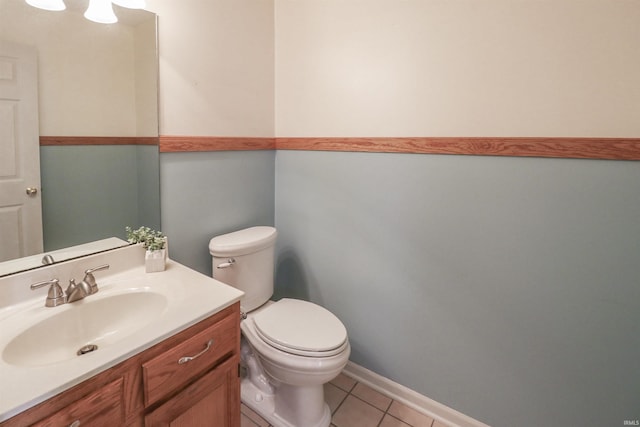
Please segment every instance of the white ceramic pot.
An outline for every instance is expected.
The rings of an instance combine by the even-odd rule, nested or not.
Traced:
[[[147,250],[145,254],[145,271],[148,273],[156,272],[160,272],[165,270],[166,260],[166,249],[162,249],[158,250],[153,251]]]

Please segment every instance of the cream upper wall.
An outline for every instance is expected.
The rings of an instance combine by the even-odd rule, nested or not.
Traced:
[[[640,1],[634,0],[275,0],[276,90],[276,136],[589,136],[640,137],[640,48]]]
[[[142,136],[157,136],[159,131],[158,108],[158,73],[157,42],[156,19],[152,19],[139,23],[134,29],[134,53],[135,90],[136,104],[136,121],[137,135]]]
[[[162,135],[247,136],[274,137],[274,62],[273,2],[269,0],[186,0],[178,2],[174,0],[148,0],[147,9],[157,13],[159,18],[160,83],[160,126]]]

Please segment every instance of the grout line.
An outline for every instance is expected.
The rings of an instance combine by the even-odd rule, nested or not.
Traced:
[[[371,407],[383,413],[382,417],[375,427],[379,427],[384,419],[385,415],[388,415],[409,426],[412,427],[411,425],[397,418],[390,414],[388,414],[388,410],[391,406],[394,401],[392,398],[386,410],[381,409],[361,398],[349,392],[335,411],[336,413],[338,409],[347,398],[348,396],[352,396],[353,398],[357,399]],[[355,386],[360,382],[355,382],[353,389],[355,389]],[[384,395],[388,398],[389,396]]]
[[[407,423],[397,418],[390,414],[386,413],[385,412],[385,416],[384,415],[382,420],[381,420],[379,425],[381,424],[385,417],[386,416],[388,415],[390,417],[398,421],[399,423],[404,424],[410,427],[414,427]]]
[[[356,380],[350,391],[348,391],[345,397],[338,406],[332,415],[335,414],[342,405],[350,395],[362,402],[382,412],[383,416],[382,417],[375,427],[380,427],[384,419],[387,415],[392,418],[409,427],[414,427],[413,425],[406,421],[398,418],[395,416],[389,413],[389,411],[393,403],[397,401],[386,394],[379,392],[382,395],[391,399],[385,410],[381,409],[360,397],[352,393],[355,389],[358,384],[366,385],[357,380]],[[429,427],[433,427],[434,422],[435,424],[435,420],[433,417]],[[354,378],[344,374],[353,380]]]
[[[346,392],[345,397],[340,402],[333,412],[331,412],[331,420],[330,424],[334,427],[333,418],[336,414],[350,395],[354,398],[383,413],[383,415],[379,422],[374,427],[380,427],[386,415],[396,420],[409,427],[414,427],[413,425],[396,417],[388,412],[394,402],[402,403],[394,399],[384,393],[379,393],[384,396],[390,398],[391,400],[385,410],[381,409],[352,393],[352,392],[360,382],[345,374],[348,377],[355,380],[354,384],[348,391],[334,383],[330,383],[340,390]],[[245,415],[251,422],[254,426],[259,427],[259,424],[255,423],[246,413]],[[430,427],[436,422],[431,416],[432,420]],[[272,427],[270,423],[268,427]]]
[[[348,396],[350,395],[355,398],[379,411],[383,412],[383,414],[386,414],[386,411],[379,408],[363,399],[353,394],[349,393]],[[346,398],[345,399],[346,401]]]
[[[381,393],[382,395],[391,399],[386,409],[384,410],[385,414],[387,414],[392,405],[395,400],[388,396],[382,393]]]
[[[331,424],[333,424],[333,417],[338,411],[342,405],[343,405],[350,393],[348,391],[347,394],[345,396],[338,405],[332,413],[331,411]]]

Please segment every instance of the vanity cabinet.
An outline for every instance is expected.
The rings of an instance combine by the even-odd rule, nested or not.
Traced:
[[[234,384],[237,380],[238,374],[238,366],[233,360],[229,360],[216,369],[209,372],[146,416],[144,426],[149,427],[170,427],[218,426],[222,427],[238,425],[239,408],[234,414],[229,409],[229,398],[239,400],[234,397]]]
[[[58,411],[45,419],[35,423],[32,427],[67,426],[79,427],[84,426],[107,427],[124,424],[123,384],[122,377],[100,388],[87,396],[82,397],[72,404]]]
[[[1,423],[0,427],[18,427],[31,426],[72,427],[97,426],[158,427],[162,426],[185,427],[240,427],[240,381],[238,372],[240,339],[240,319],[239,302],[231,306],[105,371]]]

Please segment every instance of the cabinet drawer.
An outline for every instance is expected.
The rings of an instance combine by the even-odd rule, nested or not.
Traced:
[[[145,406],[148,406],[182,387],[200,374],[209,369],[224,358],[235,351],[237,338],[237,324],[240,320],[235,316],[231,315],[222,319],[215,324],[143,364],[143,374]]]
[[[240,414],[239,381],[237,374],[238,355],[227,360],[192,383],[170,399],[145,416],[145,427],[178,427],[182,426],[195,427],[235,427],[240,425],[239,418]]]
[[[32,427],[40,427],[67,426],[82,427],[86,426],[97,427],[111,427],[124,424],[123,383],[122,378],[108,384],[96,391],[86,396],[81,397],[72,404],[48,417],[32,425]]]

